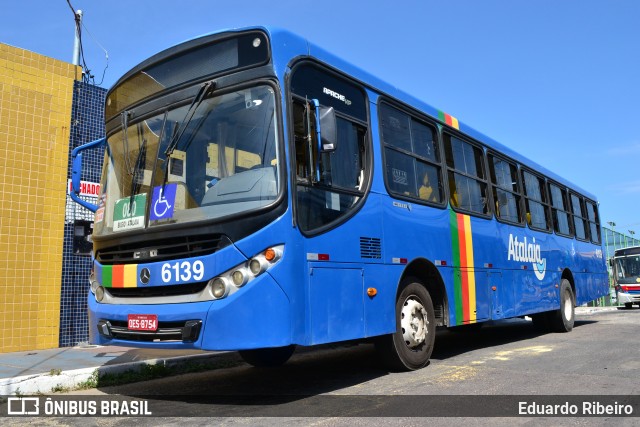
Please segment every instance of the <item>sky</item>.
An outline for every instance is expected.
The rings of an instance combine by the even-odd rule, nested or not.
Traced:
[[[83,46],[85,62],[99,85],[108,89],[129,69],[153,54],[198,35],[236,27],[272,25],[291,30],[336,55],[445,112],[599,197],[602,224],[614,221],[616,232],[640,231],[640,114],[640,0],[374,0],[360,1],[338,0],[274,0],[181,0],[70,0],[72,7],[83,11]],[[23,0],[5,3],[0,11],[0,42],[69,62],[73,59],[74,17],[67,0]]]

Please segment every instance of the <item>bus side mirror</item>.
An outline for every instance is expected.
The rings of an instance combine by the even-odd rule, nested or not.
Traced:
[[[82,157],[82,151],[89,149],[100,147],[107,141],[104,137],[81,146],[75,148],[72,152],[72,190],[70,193],[70,197],[77,203],[91,211],[96,213],[98,206],[81,199],[79,196],[81,188]]]
[[[613,267],[613,258],[609,258],[608,262],[610,267],[614,268]]]
[[[337,127],[335,111],[333,107],[329,107],[321,106],[316,98],[312,100],[315,108],[316,118],[316,128],[319,144],[319,152],[331,152],[336,150],[337,146]]]

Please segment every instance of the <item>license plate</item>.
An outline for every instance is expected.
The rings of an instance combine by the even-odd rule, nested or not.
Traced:
[[[149,314],[128,314],[128,330],[145,331],[156,331],[158,328],[158,324],[157,315]]]

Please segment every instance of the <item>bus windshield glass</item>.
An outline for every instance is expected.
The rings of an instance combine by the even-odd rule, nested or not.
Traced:
[[[640,255],[632,255],[628,256],[615,258],[617,278],[617,282],[621,284],[636,284],[640,279]]]
[[[123,118],[124,128],[108,138],[101,182],[102,192],[95,218],[94,233],[101,235],[186,222],[212,220],[267,206],[275,201],[280,191],[277,131],[274,89],[268,86],[259,86],[211,97],[176,108],[130,124]]]

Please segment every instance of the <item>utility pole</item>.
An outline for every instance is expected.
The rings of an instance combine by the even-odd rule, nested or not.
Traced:
[[[81,10],[75,11],[75,35],[73,52],[73,56],[72,65],[79,65],[80,55],[80,32],[83,13]]]

